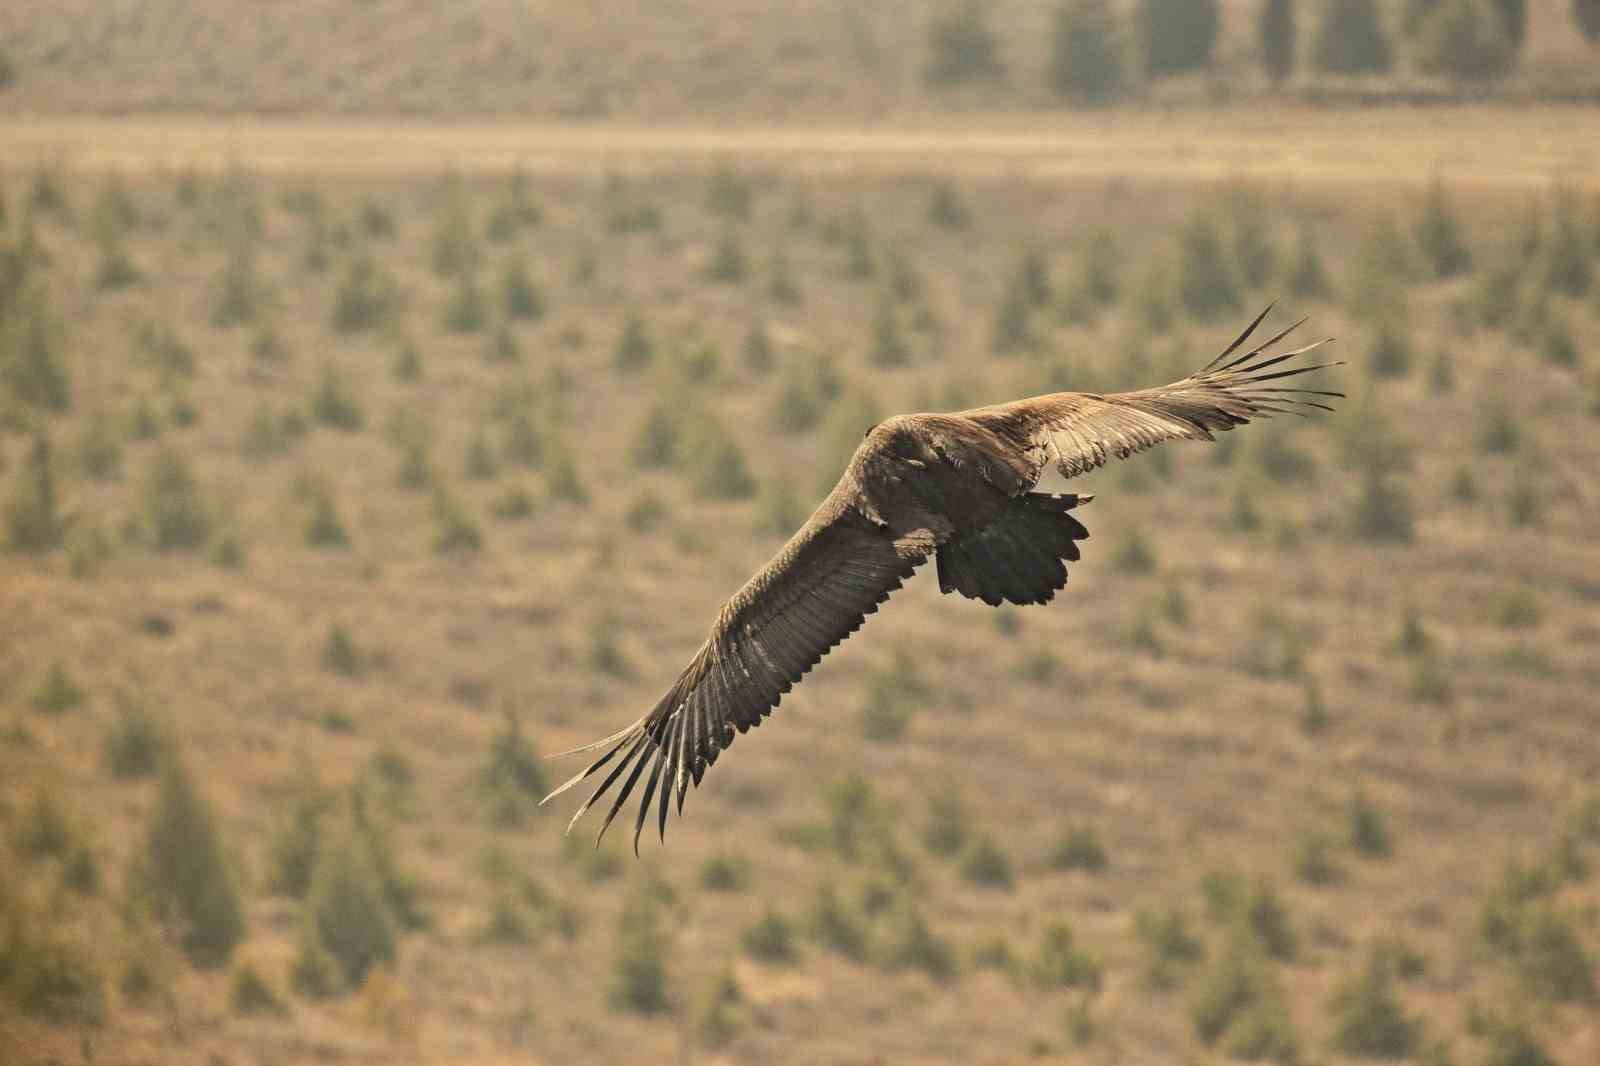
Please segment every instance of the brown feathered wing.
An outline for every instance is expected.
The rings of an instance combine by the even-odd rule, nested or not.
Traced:
[[[1125,458],[1156,444],[1177,439],[1212,440],[1214,434],[1265,416],[1315,409],[1332,410],[1323,400],[1343,393],[1299,387],[1284,381],[1337,363],[1321,363],[1280,368],[1280,364],[1321,346],[1323,340],[1286,352],[1267,355],[1266,350],[1288,335],[1301,321],[1236,356],[1271,309],[1269,305],[1229,347],[1199,371],[1174,384],[1118,394],[1056,393],[960,413],[1026,448],[1035,462],[1035,480],[1051,464],[1068,478],[1099,467],[1112,458]]]
[[[813,519],[721,609],[710,636],[654,709],[627,729],[576,751],[606,749],[589,766],[547,796],[546,801],[614,763],[597,788],[571,819],[573,825],[614,783],[621,782],[599,835],[603,834],[648,769],[633,835],[635,851],[653,799],[657,802],[658,833],[664,834],[670,795],[675,792],[680,815],[688,784],[696,783],[738,733],[758,725],[811,667],[855,630],[924,561],[934,546],[931,536],[896,536],[847,505],[843,483]]]

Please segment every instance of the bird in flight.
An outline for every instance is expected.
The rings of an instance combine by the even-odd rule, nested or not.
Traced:
[[[813,665],[855,630],[932,555],[941,589],[990,604],[1045,604],[1067,583],[1066,562],[1079,560],[1078,542],[1089,534],[1072,512],[1092,497],[1032,491],[1049,465],[1068,479],[1168,440],[1203,440],[1262,416],[1332,409],[1326,401],[1343,393],[1302,387],[1294,378],[1338,363],[1288,363],[1324,342],[1274,354],[1268,351],[1305,320],[1252,347],[1246,344],[1271,309],[1269,305],[1223,352],[1189,377],[1162,387],[1110,394],[1063,392],[953,413],[900,415],[879,423],[868,432],[836,485],[799,532],[720,609],[709,636],[664,695],[644,717],[609,737],[562,754],[606,750],[542,802],[611,767],[567,829],[620,780],[596,844],[648,769],[634,827],[634,852],[654,801],[662,839],[672,796],[681,815],[685,795],[739,733],[759,724]]]

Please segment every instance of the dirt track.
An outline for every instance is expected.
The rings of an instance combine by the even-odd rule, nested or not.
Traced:
[[[448,168],[468,172],[521,168],[535,174],[694,168],[729,160],[739,165],[815,172],[906,173],[947,172],[977,176],[1073,177],[1122,175],[1192,180],[1238,177],[1343,182],[1419,181],[1439,172],[1455,182],[1491,186],[1600,184],[1600,111],[1571,108],[1479,108],[1364,111],[1249,111],[1114,112],[1084,116],[1019,116],[953,125],[930,121],[892,128],[633,127],[606,125],[435,124],[405,121],[137,118],[0,118],[0,168],[29,168],[52,162],[89,170],[215,169],[237,164],[256,170],[374,175],[432,172]]]

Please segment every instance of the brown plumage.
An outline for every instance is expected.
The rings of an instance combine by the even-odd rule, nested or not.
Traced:
[[[1071,512],[1090,497],[1032,492],[1049,464],[1069,478],[1170,439],[1205,440],[1259,416],[1330,408],[1323,400],[1343,394],[1279,383],[1333,363],[1276,367],[1318,345],[1269,356],[1266,352],[1300,323],[1237,355],[1268,312],[1263,311],[1221,355],[1187,378],[1164,387],[1115,394],[1059,393],[954,413],[901,415],[871,428],[835,487],[799,532],[721,608],[707,640],[652,711],[626,729],[575,751],[607,750],[546,800],[611,767],[571,824],[611,787],[620,784],[599,834],[604,833],[643,775],[644,788],[635,824],[634,850],[653,803],[662,837],[673,794],[680,814],[685,795],[739,733],[759,724],[812,666],[856,629],[932,554],[942,589],[992,604],[1046,604],[1067,581],[1066,562],[1079,559],[1077,543],[1089,534]]]

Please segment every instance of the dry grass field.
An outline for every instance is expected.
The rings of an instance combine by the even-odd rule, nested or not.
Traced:
[[[1238,119],[1237,151],[1194,162],[1206,138],[1168,118],[1168,154],[1135,154],[1151,115],[1105,125],[1108,161],[1081,161],[1098,134],[1072,126],[1030,152],[1022,128],[900,142],[780,132],[671,144],[640,130],[582,148],[580,133],[412,129],[385,147],[370,128],[147,124],[10,124],[0,192],[0,1061],[11,1062],[1216,1062],[1590,1063],[1600,1058],[1594,955],[1600,951],[1600,613],[1600,365],[1587,342],[1600,326],[1600,204],[1584,181],[1584,112],[1449,113],[1311,124]],[[1107,390],[1169,380],[1204,362],[1268,300],[1337,339],[1337,416],[1249,426],[1213,445],[1174,445],[1092,475],[1085,558],[1051,607],[998,611],[946,596],[922,573],[712,769],[660,846],[560,834],[575,801],[533,804],[570,766],[539,757],[622,727],[654,699],[698,644],[718,604],[784,540],[877,417],[1071,388]]]

